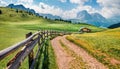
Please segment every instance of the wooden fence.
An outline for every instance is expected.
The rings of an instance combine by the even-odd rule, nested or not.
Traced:
[[[37,32],[33,34],[31,33],[33,32],[31,32],[27,34],[26,35],[26,39],[16,44],[5,49],[1,51],[0,52],[0,61],[4,59],[4,58],[8,56],[14,52],[16,52],[16,50],[19,50],[22,46],[22,48],[9,62],[5,65],[7,66],[6,69],[20,69],[18,68],[22,65],[21,64],[28,55],[29,67],[29,69],[34,69],[34,66],[36,62],[36,58],[37,59],[40,52],[40,48],[44,43],[46,39],[50,38],[55,35],[56,36],[59,34],[66,34],[62,32],[62,33],[54,31],[40,31],[38,32]],[[33,49],[34,49],[37,43],[38,45],[38,49],[36,54],[35,55]]]

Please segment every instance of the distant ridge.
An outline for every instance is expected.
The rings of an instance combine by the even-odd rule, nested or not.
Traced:
[[[108,27],[108,28],[112,28],[111,29],[120,27],[120,23],[116,23],[118,24],[114,24]]]
[[[38,16],[39,16],[39,14],[35,12],[35,10],[28,8],[24,7],[22,4],[18,5],[10,4],[6,7],[11,8],[22,10],[28,12],[29,12]]]
[[[51,20],[59,19],[63,19],[59,16],[58,16],[50,14],[39,14],[39,15],[44,17],[42,18],[53,19]]]
[[[72,22],[79,22],[77,23],[81,22],[91,24],[99,27],[103,26],[104,27],[108,27],[109,23],[106,18],[101,15],[102,14],[96,13],[89,14],[91,13],[89,13],[85,10],[78,12],[77,15],[76,19],[71,19]]]
[[[0,17],[0,22],[10,21],[11,22],[24,21],[32,20],[41,18],[39,17],[34,14],[32,14],[23,10],[19,10],[17,9],[4,7],[0,7],[0,12],[1,10]]]
[[[29,12],[38,16],[42,16],[42,17],[54,20],[57,19],[61,19],[61,17],[59,16],[54,15],[50,14],[48,14],[36,13],[35,10],[28,8],[24,7],[22,4],[18,5],[10,4],[6,7],[11,8],[22,10]]]

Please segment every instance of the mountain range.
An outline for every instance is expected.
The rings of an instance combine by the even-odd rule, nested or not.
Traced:
[[[50,14],[44,14],[40,13],[38,14],[44,18],[55,20],[56,19],[61,19],[61,17],[59,16],[54,15]]]
[[[85,10],[78,12],[76,18],[73,19],[66,19],[68,20],[74,23],[85,23],[94,25],[100,27],[108,27],[113,24],[118,23],[120,22],[120,18],[119,20],[120,16],[107,19],[100,14],[98,13],[93,13],[91,14],[89,13]],[[36,13],[33,9],[27,8],[26,8],[22,5],[18,5],[10,4],[6,7],[17,9],[18,9],[30,12],[37,15],[38,16],[42,16],[42,17],[54,20],[57,19],[62,19],[61,17],[59,16],[54,15],[50,14],[48,14]],[[65,19],[64,19],[62,20],[67,20]]]
[[[77,13],[77,17],[75,19],[71,19],[72,22],[81,22],[91,24],[96,26],[100,26],[107,27],[108,25],[108,20],[104,17],[98,13],[93,13],[91,14],[86,11],[86,10],[82,10],[84,11],[81,11]]]
[[[29,8],[25,8],[24,6],[20,4],[21,5],[19,5],[10,4],[6,7],[11,8],[22,10],[32,13],[38,16],[40,15],[34,11],[34,10]]]
[[[36,13],[35,10],[28,8],[27,8],[20,4],[21,5],[19,5],[10,4],[6,7],[11,8],[22,10],[33,13],[34,14],[38,16],[43,16],[45,19],[45,17],[49,19],[55,20],[56,19],[61,19],[61,17],[60,16],[56,16],[51,14],[48,14]]]

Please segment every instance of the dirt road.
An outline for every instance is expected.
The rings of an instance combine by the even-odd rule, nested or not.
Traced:
[[[52,45],[57,58],[57,61],[59,69],[69,69],[69,63],[73,58],[69,55],[67,53],[62,47],[59,41],[61,38],[59,35],[58,37],[54,38],[51,42]]]
[[[69,41],[65,38],[67,36],[59,36],[57,37],[52,40],[51,39],[51,43],[52,45],[57,58],[56,58],[58,65],[59,69],[83,69],[78,66],[79,65],[82,65],[80,64],[77,63],[81,63],[82,62],[76,61],[78,62],[72,65],[76,66],[77,67],[71,68],[70,63],[71,62],[74,60],[74,57],[67,53],[66,51],[62,46],[60,42],[60,41],[68,48],[76,54],[76,55],[81,57],[83,61],[83,64],[85,62],[88,67],[84,67],[87,69],[107,69],[104,65],[99,62],[85,51],[85,50],[74,44]],[[76,64],[77,64],[78,64],[77,66]]]

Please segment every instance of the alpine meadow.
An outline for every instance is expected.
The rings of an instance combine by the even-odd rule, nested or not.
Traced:
[[[111,1],[95,0],[55,0],[57,1],[50,0],[52,1],[46,0],[13,0],[9,1],[5,0],[3,1],[1,0],[0,3],[0,69],[120,69],[120,28],[119,24],[120,22],[119,17],[120,19],[119,7],[120,1],[118,0],[114,1],[110,0]]]

